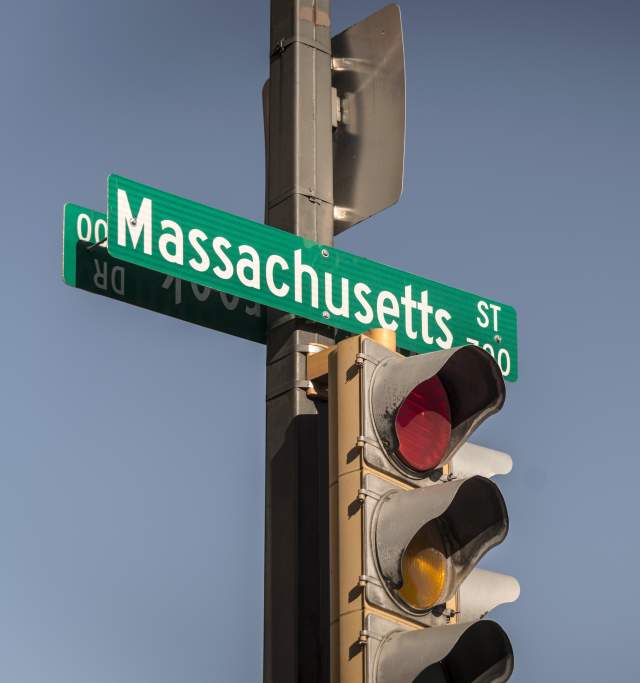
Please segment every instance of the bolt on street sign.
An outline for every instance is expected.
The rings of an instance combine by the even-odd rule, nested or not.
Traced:
[[[192,323],[264,344],[266,338],[265,309],[256,303],[189,282],[115,258],[107,252],[107,215],[69,203],[64,206],[63,227],[63,278],[67,285],[122,301]]]
[[[356,334],[377,326],[395,331],[399,347],[410,351],[425,352],[469,344],[478,345],[494,356],[506,380],[516,381],[518,373],[516,312],[513,307],[432,281],[220,210],[112,174],[108,182],[108,252],[116,258]]]

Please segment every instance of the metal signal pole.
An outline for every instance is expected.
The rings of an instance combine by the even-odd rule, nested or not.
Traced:
[[[269,316],[266,392],[266,461],[264,683],[324,683],[329,680],[329,588],[326,405],[307,398],[306,352],[313,343],[332,344],[327,328],[273,310]],[[331,91],[330,0],[271,0],[270,55],[270,76],[268,99],[266,218],[268,224],[327,245],[332,244],[334,232]]]

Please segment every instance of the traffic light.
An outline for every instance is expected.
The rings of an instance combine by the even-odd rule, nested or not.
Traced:
[[[467,443],[474,430],[504,404],[505,386],[498,366],[487,353],[473,345],[406,358],[366,335],[348,338],[326,351],[329,411],[329,486],[331,558],[331,683],[461,683],[507,681],[513,669],[513,654],[508,637],[497,623],[478,620],[498,604],[516,600],[520,590],[514,578],[476,568],[479,559],[506,537],[509,523],[504,499],[491,477],[511,470],[510,456]]]

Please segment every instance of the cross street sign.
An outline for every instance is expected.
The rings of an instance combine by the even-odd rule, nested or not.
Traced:
[[[515,381],[518,375],[516,313],[512,307],[395,269],[199,203],[179,197],[113,174],[108,181],[108,252],[116,258],[319,322],[353,333],[360,333],[375,326],[396,331],[399,347],[416,352],[444,349],[467,344],[479,345],[494,356],[506,380]]]
[[[67,285],[116,299],[193,323],[261,343],[265,343],[265,319],[263,307],[256,303],[214,290],[114,258],[107,252],[107,215],[72,204],[66,204],[64,208],[63,229],[63,277]]]

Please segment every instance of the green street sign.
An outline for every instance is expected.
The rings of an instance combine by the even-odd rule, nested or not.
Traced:
[[[256,303],[189,282],[115,258],[107,252],[107,215],[72,204],[66,204],[64,208],[63,227],[63,276],[65,283],[71,286],[129,303],[192,323],[264,344],[266,335],[264,308]]]
[[[398,346],[409,351],[424,352],[469,344],[479,345],[494,356],[507,380],[516,381],[518,372],[516,313],[512,307],[380,264],[196,202],[185,199],[113,174],[108,181],[108,251],[116,258],[278,309],[352,333],[360,333],[376,326],[396,331]]]

